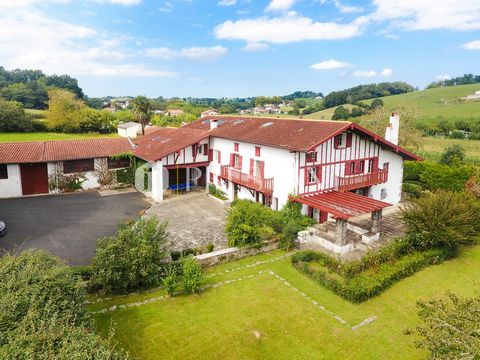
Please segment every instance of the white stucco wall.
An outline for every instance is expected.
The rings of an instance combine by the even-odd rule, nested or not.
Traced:
[[[198,142],[202,152],[197,152],[196,156],[193,156],[192,149],[192,145],[180,150],[180,155],[174,154],[170,154],[162,159],[163,165],[168,166],[176,164],[182,165],[183,164],[187,164],[204,162],[208,162],[208,150],[206,154],[203,153],[203,148],[206,143],[207,145],[207,151],[209,148],[208,146],[209,142],[208,138]],[[175,158],[178,160],[175,163]]]
[[[22,196],[22,191],[20,171],[20,166],[17,164],[12,164],[8,165],[7,164],[8,179],[0,179],[0,198],[15,197]]]
[[[394,204],[398,204],[401,200],[403,176],[403,158],[398,154],[392,151],[381,149],[379,156],[379,167],[383,169],[385,163],[389,163],[389,168],[388,181],[385,183],[372,186],[372,198]],[[384,193],[387,197],[382,197],[382,189],[385,189]]]
[[[214,184],[218,187],[217,178],[220,173],[220,165],[230,165],[230,153],[237,153],[242,156],[242,167],[241,171],[248,175],[250,171],[250,159],[264,161],[264,175],[265,179],[274,178],[274,189],[272,197],[278,199],[278,206],[279,210],[288,200],[288,195],[295,191],[295,173],[297,169],[295,158],[295,154],[285,150],[267,146],[236,141],[219,138],[211,138],[211,145],[213,151],[213,159],[207,171],[214,173]],[[238,193],[238,198],[243,199],[256,200],[249,190],[242,188]],[[223,191],[228,194],[230,200],[233,200],[233,187],[231,183],[227,191],[223,180],[220,187]],[[260,157],[255,156],[255,146],[260,146]],[[218,163],[216,150],[221,152],[221,164]],[[235,142],[239,144],[238,152],[233,151]],[[209,180],[209,175],[206,179]]]

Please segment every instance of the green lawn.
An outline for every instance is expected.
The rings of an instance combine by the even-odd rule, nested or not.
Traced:
[[[419,324],[416,306],[416,300],[442,296],[449,289],[463,295],[473,295],[475,282],[480,278],[480,246],[462,250],[458,258],[426,269],[398,283],[379,296],[360,304],[353,304],[337,296],[307,278],[292,267],[289,257],[256,266],[244,267],[259,261],[276,259],[285,253],[278,251],[211,268],[207,271],[209,283],[213,284],[242,277],[243,280],[222,284],[215,288],[209,288],[199,295],[182,296],[157,300],[143,305],[121,309],[94,316],[101,334],[107,334],[112,320],[115,333],[114,338],[136,358],[149,359],[330,359],[425,359],[425,353],[413,347],[414,338],[404,333],[407,328],[413,328]],[[115,298],[91,305],[92,311],[116,305],[131,303],[164,295],[162,289],[148,293]],[[269,269],[286,280],[300,291],[295,291],[281,280],[263,271]],[[375,315],[376,320],[354,330],[349,325],[355,325]],[[333,317],[338,316],[348,323],[344,324]],[[260,334],[259,340],[254,335],[254,330]]]
[[[459,145],[464,148],[466,155],[466,160],[471,163],[480,164],[480,140],[473,140],[451,139],[439,137],[427,137],[423,139],[423,150],[415,152],[429,160],[438,161],[445,150],[447,148],[454,145]]]
[[[76,140],[80,139],[101,138],[107,138],[118,137],[118,134],[115,133],[111,134],[87,133],[76,133],[74,134],[64,133],[42,132],[34,133],[0,133],[0,142],[15,142],[36,141],[59,140]]]

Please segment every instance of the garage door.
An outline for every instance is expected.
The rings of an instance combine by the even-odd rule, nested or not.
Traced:
[[[20,167],[21,173],[22,191],[23,195],[41,194],[48,193],[48,184],[47,163],[39,163],[37,164],[21,164]]]

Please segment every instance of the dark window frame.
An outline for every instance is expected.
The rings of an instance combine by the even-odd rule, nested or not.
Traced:
[[[8,165],[6,164],[0,164],[0,179],[8,179]]]
[[[127,168],[131,166],[131,162],[129,158],[117,158],[119,159],[108,158],[107,163],[108,169],[116,169]]]
[[[66,174],[80,173],[89,172],[95,171],[94,161],[93,157],[89,159],[83,159],[75,160],[63,161],[63,173]]]

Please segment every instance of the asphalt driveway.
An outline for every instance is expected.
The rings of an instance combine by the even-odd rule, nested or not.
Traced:
[[[96,242],[98,238],[116,233],[121,222],[138,217],[140,211],[145,209],[150,205],[144,196],[136,192],[117,193],[113,192],[84,192],[72,194],[20,198],[10,199],[0,199],[0,218],[6,222],[7,228],[7,235],[0,238],[0,247],[11,252],[18,252],[30,248],[47,250],[65,260],[72,265],[83,265],[88,264],[94,253]]]

